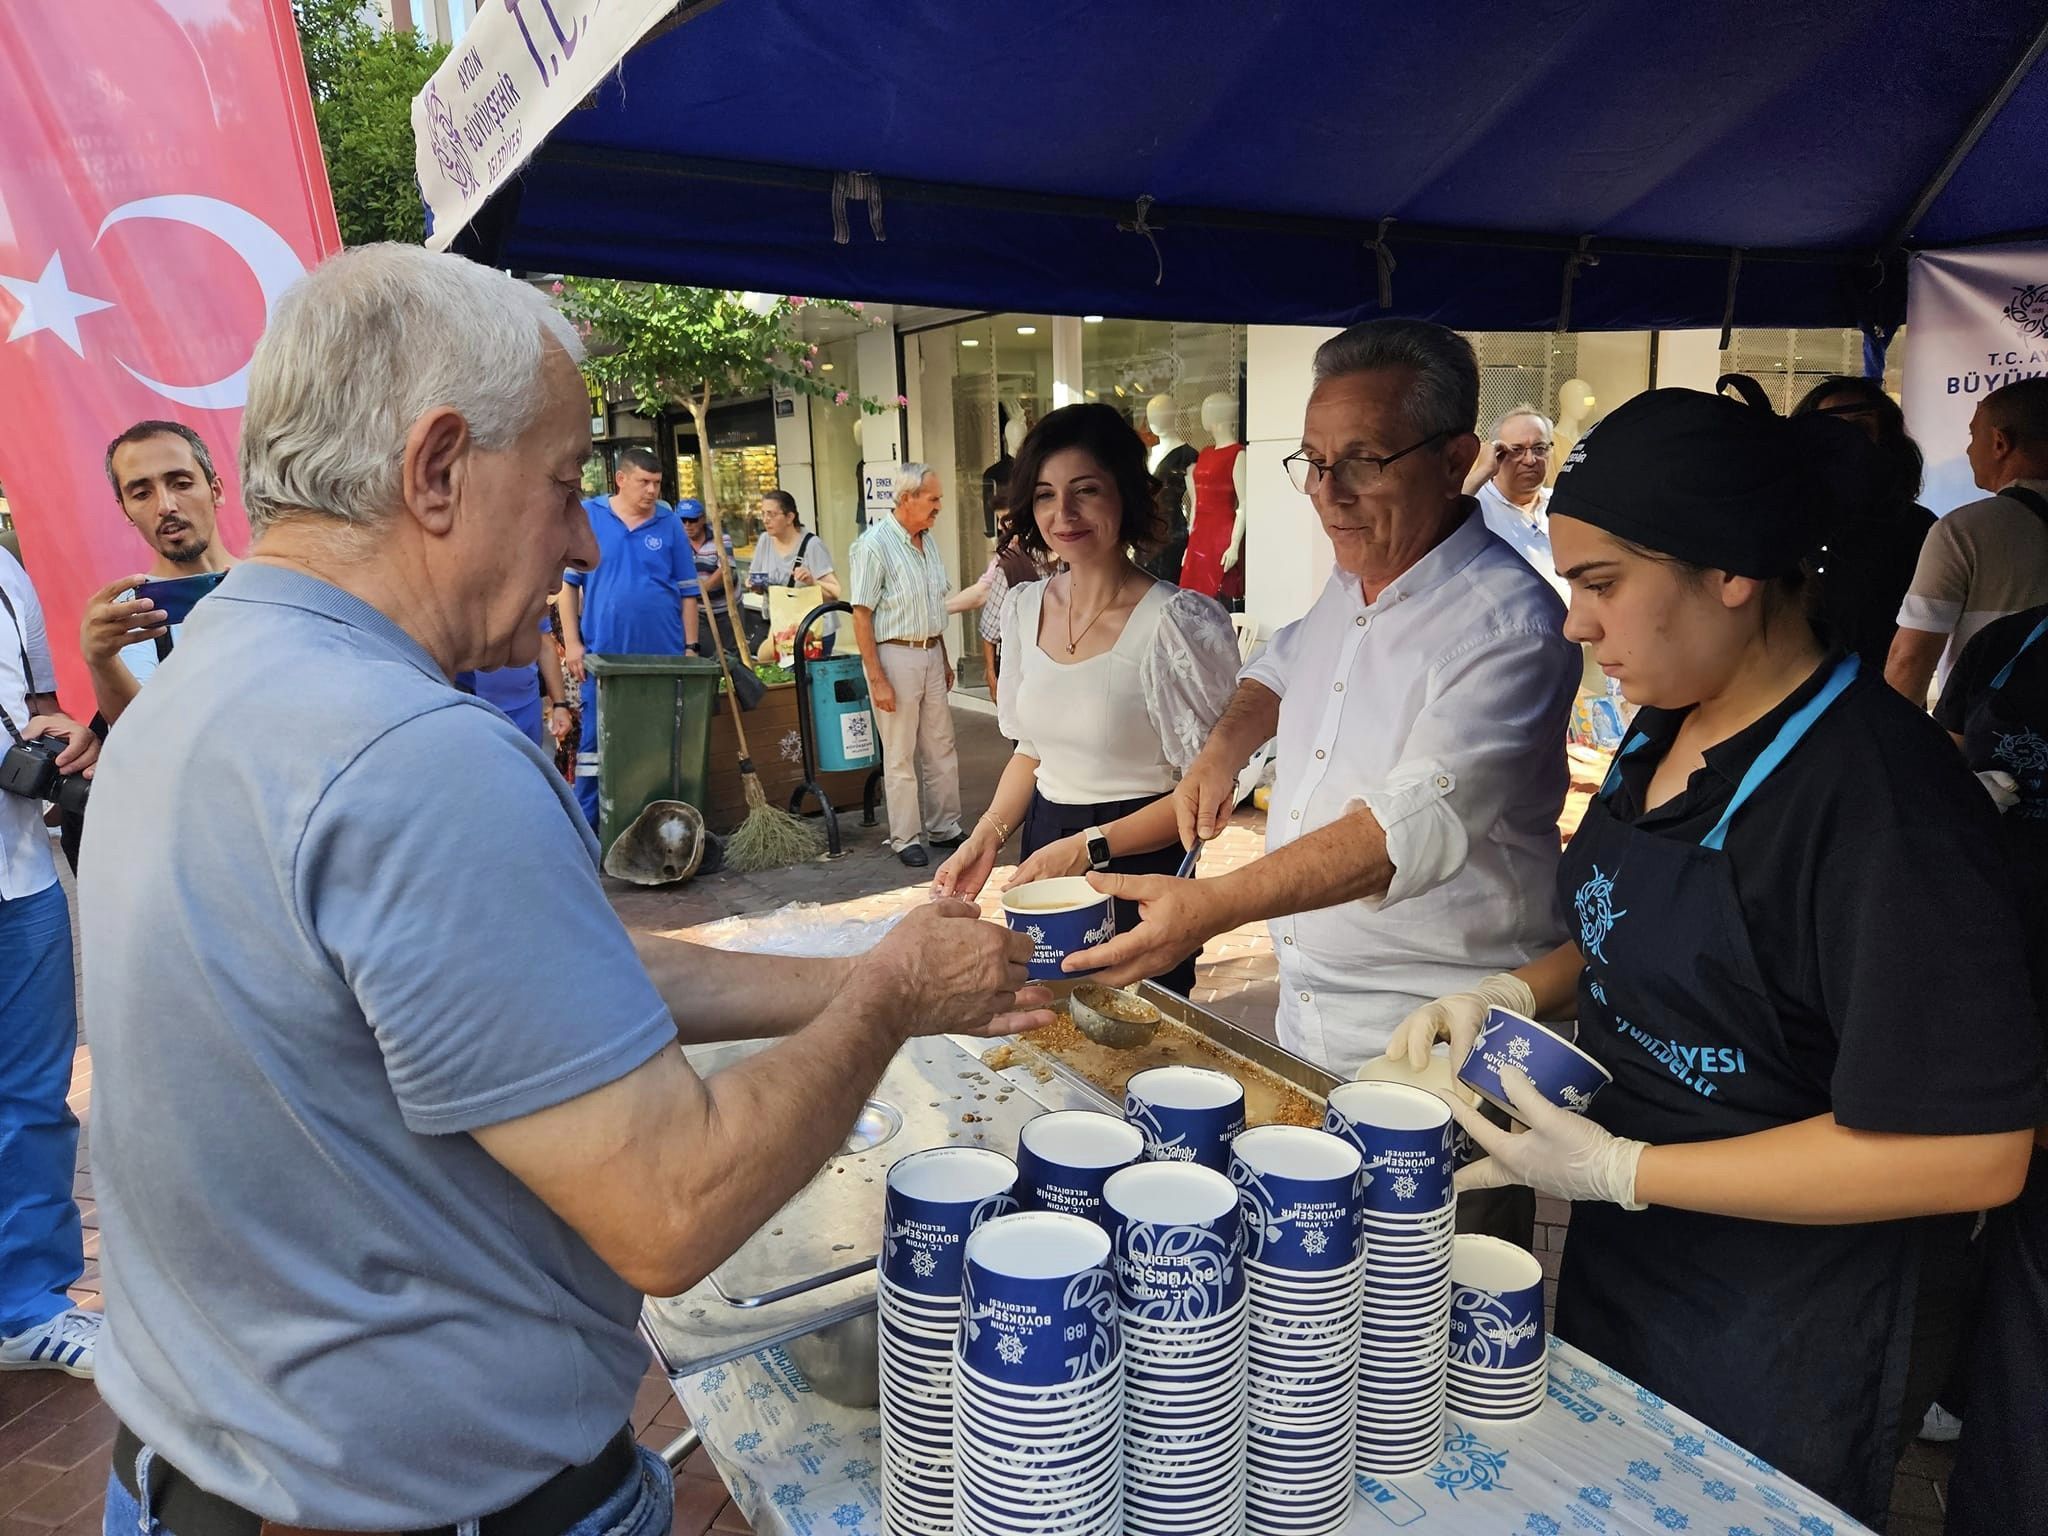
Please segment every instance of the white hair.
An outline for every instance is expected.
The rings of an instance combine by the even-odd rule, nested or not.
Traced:
[[[1532,404],[1523,403],[1502,413],[1495,421],[1491,429],[1491,436],[1497,438],[1510,421],[1522,418],[1530,418],[1541,424],[1543,436],[1547,440],[1554,436],[1555,426],[1551,418]]]
[[[1474,432],[1478,415],[1479,371],[1472,345],[1454,331],[1428,321],[1390,318],[1360,322],[1322,343],[1314,357],[1313,376],[1316,384],[1347,374],[1402,368],[1413,375],[1403,406],[1409,425],[1418,437]]]
[[[474,440],[487,451],[506,448],[535,421],[545,401],[540,377],[550,339],[578,363],[584,352],[573,327],[534,286],[465,259],[394,242],[351,249],[324,262],[282,296],[252,357],[240,448],[243,501],[253,531],[295,512],[311,512],[354,525],[372,525],[398,506],[405,439],[419,416],[439,406],[462,415]]]
[[[923,480],[935,473],[928,464],[913,462],[899,463],[894,480],[894,497],[899,504],[905,496],[918,493],[921,489]]]

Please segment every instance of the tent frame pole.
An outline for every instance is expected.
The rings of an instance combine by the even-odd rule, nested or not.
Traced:
[[[1977,111],[1941,165],[1917,197],[1909,212],[1894,226],[1881,249],[1891,250],[1903,247],[1921,220],[1925,217],[1999,113],[2048,48],[2048,21],[2043,21],[2028,46],[1996,90]]]

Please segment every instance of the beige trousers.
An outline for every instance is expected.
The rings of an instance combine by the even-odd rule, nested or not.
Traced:
[[[932,837],[951,839],[961,833],[961,796],[954,726],[949,704],[944,653],[939,645],[921,649],[884,643],[876,646],[881,668],[897,698],[895,711],[874,710],[884,761],[884,780],[891,845],[900,850],[920,841],[927,829]]]

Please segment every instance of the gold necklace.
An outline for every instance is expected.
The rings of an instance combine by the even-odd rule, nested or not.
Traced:
[[[1067,625],[1067,651],[1070,657],[1074,654],[1079,643],[1107,611],[1115,604],[1133,572],[1127,567],[1111,597],[1088,622],[1077,637],[1073,630],[1074,600],[1072,571],[1069,571],[1069,589],[1066,615]]]

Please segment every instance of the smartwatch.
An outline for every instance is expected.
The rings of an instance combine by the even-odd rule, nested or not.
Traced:
[[[1104,872],[1108,870],[1111,859],[1110,847],[1106,836],[1100,828],[1091,827],[1083,834],[1090,870],[1096,872]]]

